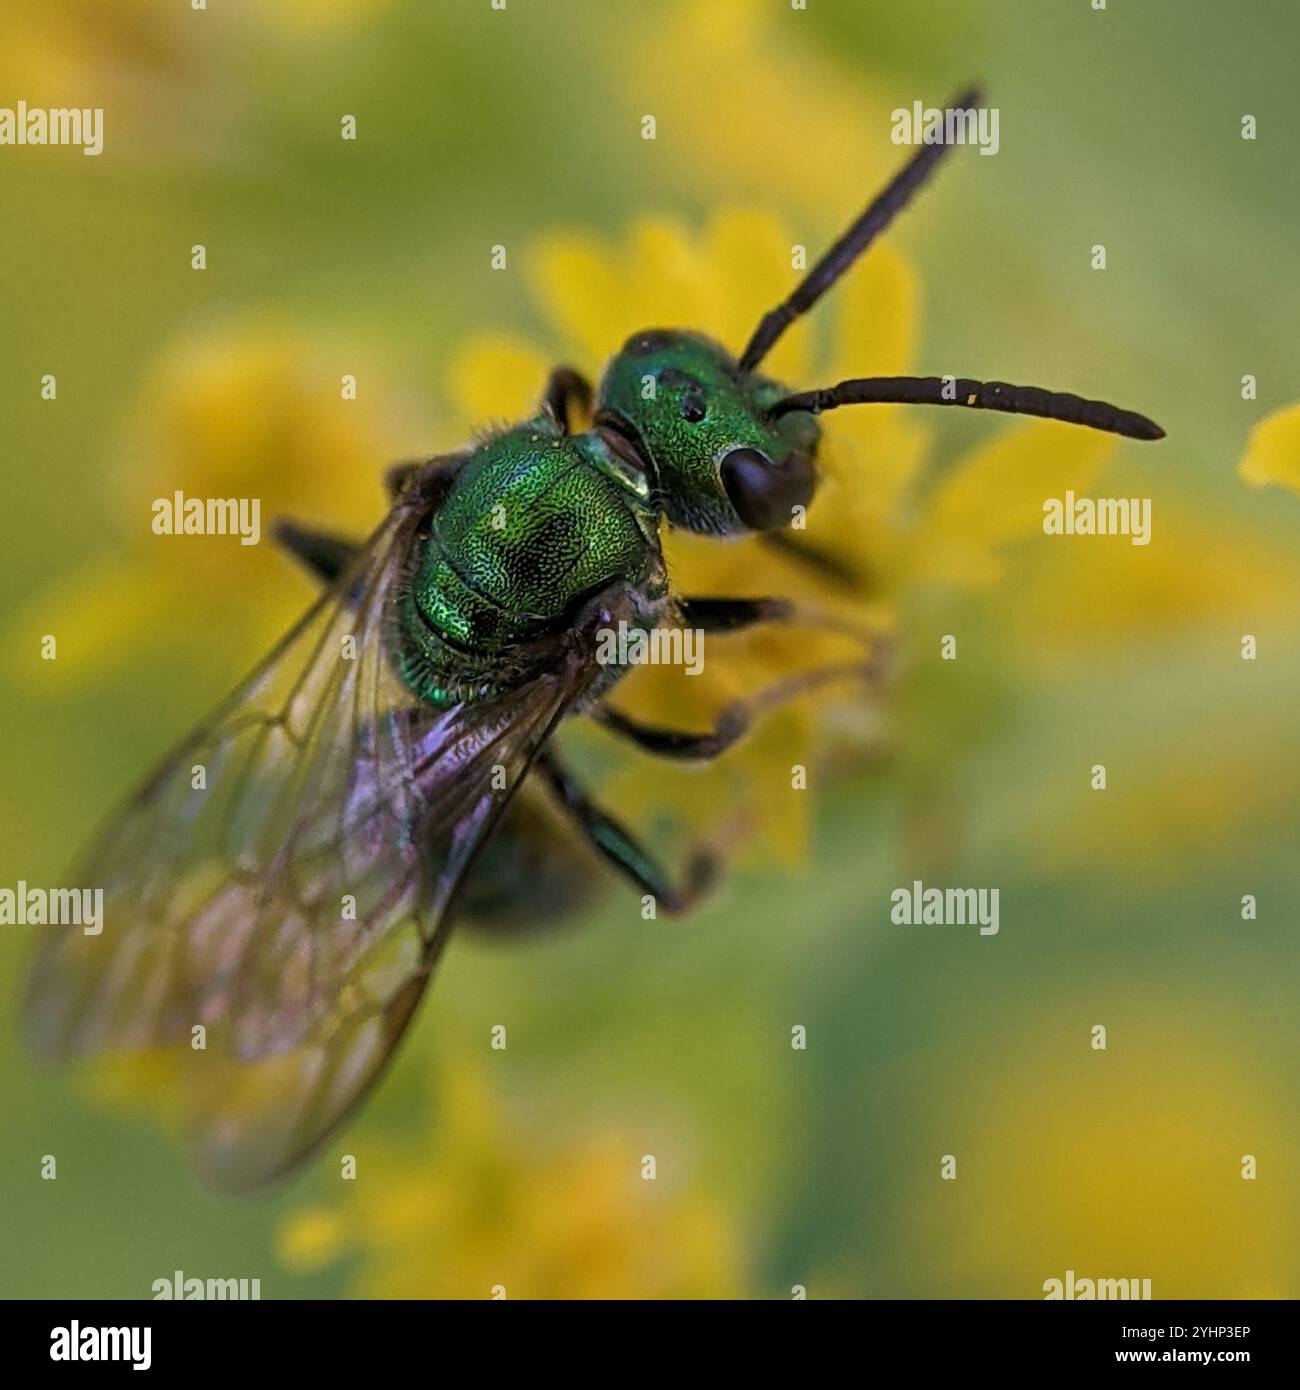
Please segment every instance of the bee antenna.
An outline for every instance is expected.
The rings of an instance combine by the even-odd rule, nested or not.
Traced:
[[[1157,440],[1165,436],[1164,430],[1145,416],[1104,402],[1038,388],[949,377],[882,377],[845,380],[832,387],[797,393],[777,401],[767,414],[773,418],[797,411],[816,414],[846,405],[867,404],[923,404],[993,410],[1061,421],[1140,440]]]
[[[852,265],[909,202],[953,146],[941,143],[922,146],[886,187],[818,261],[804,279],[784,302],[764,315],[741,356],[739,366],[742,373],[754,370],[789,326],[816,303]],[[974,86],[949,103],[950,110],[966,110],[979,106],[983,93]]]

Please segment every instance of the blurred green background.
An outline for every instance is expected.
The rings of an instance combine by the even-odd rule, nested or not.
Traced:
[[[521,268],[531,240],[563,227],[620,237],[637,214],[672,214],[694,227],[722,206],[775,212],[811,249],[825,243],[896,163],[887,113],[918,98],[934,106],[975,76],[1001,112],[1001,153],[955,161],[896,231],[925,288],[917,365],[1106,396],[1151,413],[1170,434],[1158,448],[1121,445],[1097,492],[1153,498],[1153,544],[1026,540],[998,585],[912,594],[902,607],[915,655],[896,700],[890,758],[819,791],[807,865],[745,868],[689,922],[641,924],[617,885],[576,929],[512,949],[463,938],[449,953],[407,1050],[364,1116],[305,1174],[269,1197],[231,1203],[203,1194],[145,1106],[114,1101],[111,1080],[40,1074],[24,1055],[14,1012],[30,934],[0,930],[6,988],[0,1037],[0,1294],[143,1297],[166,1274],[261,1277],[263,1297],[354,1293],[672,1295],[1036,1297],[1052,1276],[1149,1277],[1158,1296],[1299,1297],[1296,974],[1300,501],[1243,486],[1236,471],[1254,423],[1295,398],[1300,134],[1292,117],[1300,18],[1292,1],[946,0],[710,3],[490,0],[216,0],[202,13],[179,4],[12,0],[0,62],[0,104],[105,106],[105,153],[0,149],[0,397],[5,425],[0,884],[53,883],[103,813],[233,680],[309,589],[265,547],[165,552],[148,532],[148,500],[176,486],[170,466],[225,471],[271,498],[281,458],[293,497],[364,532],[379,514],[381,465],[460,437],[447,386],[459,346],[475,331],[546,333]],[[890,926],[889,893],[912,881],[1001,886],[1001,933]],[[936,472],[1006,423],[945,415],[933,427]],[[507,1053],[482,1045],[500,1017],[515,1020]],[[352,415],[337,402],[339,374],[363,383]],[[363,1155],[358,1184],[338,1182],[338,1154]],[[932,660],[948,632],[962,634],[959,662]],[[513,269],[491,272],[486,248],[501,242]],[[59,661],[38,659],[45,632],[59,634]],[[640,1182],[641,1154],[658,1156],[657,1184]],[[58,401],[40,400],[42,373],[57,373]],[[1241,634],[1258,636],[1259,660],[1240,660]],[[58,1181],[40,1181],[41,1155],[58,1156]],[[356,144],[338,138],[344,112],[358,118]]]

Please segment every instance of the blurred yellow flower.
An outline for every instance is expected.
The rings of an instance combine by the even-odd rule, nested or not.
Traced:
[[[808,15],[789,6],[744,0],[679,0],[675,3],[625,7],[621,50],[637,62],[636,80],[620,82],[615,93],[631,122],[656,111],[673,113],[658,125],[653,151],[705,199],[770,197],[776,188],[784,206],[803,208],[821,230],[826,210],[843,205],[847,167],[862,200],[890,176],[897,151],[886,143],[891,105],[876,88],[841,73],[826,61],[807,32]],[[712,93],[719,99],[701,100],[699,93]]]
[[[267,22],[274,22],[294,34],[327,31],[371,21],[390,5],[390,0],[271,0],[264,7],[261,17]]]
[[[155,140],[168,133],[156,117],[159,98],[180,104],[188,87],[210,69],[213,35],[210,18],[187,1],[163,5],[153,0],[53,0],[7,7],[5,42],[0,48],[0,79],[8,90],[19,90],[30,106],[65,104],[74,92],[79,106],[103,105],[111,112],[115,138],[129,125],[132,146],[142,137]],[[373,18],[390,0],[267,0],[248,12],[251,19],[284,28],[293,35],[310,34]],[[207,0],[207,11],[220,11],[220,0]]]
[[[1275,411],[1257,425],[1251,435],[1246,455],[1239,466],[1239,477],[1252,486],[1280,485],[1300,494],[1300,403]]]
[[[909,1060],[886,1084],[891,1088],[920,1087],[930,1099],[932,1114],[917,1117],[908,1140],[934,1156],[915,1164],[890,1207],[900,1214],[894,1240],[911,1245],[919,1264],[934,1269],[933,1297],[1043,1298],[1043,1282],[1073,1269],[1078,1277],[1150,1278],[1152,1298],[1270,1298],[1293,1294],[1298,1276],[1294,1234],[1300,1212],[1291,1175],[1300,1159],[1290,1093],[1270,1051],[1259,1051],[1250,1022],[1218,992],[1156,1000],[1149,991],[1125,994],[1108,989],[1099,996],[1068,993],[1002,1027],[996,1084],[989,1084],[987,1054]],[[956,1181],[938,1178],[939,1155],[957,1157]],[[1106,1050],[1093,1049],[1091,1029],[1100,1022],[1108,1025]]]
[[[642,1176],[642,1154],[630,1129],[607,1122],[587,1133],[562,1135],[534,1130],[506,1112],[477,1069],[463,1058],[444,1070],[443,1121],[419,1147],[360,1152],[356,1178],[345,1183],[342,1201],[301,1210],[281,1224],[279,1258],[292,1271],[311,1272],[353,1255],[361,1257],[347,1292],[364,1298],[726,1298],[740,1294],[740,1249],[731,1215],[721,1203],[700,1190]]]
[[[117,0],[111,9],[93,0],[46,0],[42,3],[7,7],[4,44],[0,48],[0,80],[8,93],[21,95],[31,107],[66,104],[75,92],[77,106],[104,106],[134,122],[141,114],[146,102],[145,89],[152,86],[155,100],[158,86],[184,79],[193,67],[187,14],[178,6],[161,6],[150,0]]]
[[[1137,547],[1120,538],[1043,548],[1038,564],[1026,570],[1005,619],[1021,680],[1054,680],[1080,690],[1080,662],[1106,648],[1162,643],[1169,686],[1157,717],[1145,708],[1146,695],[1117,665],[1109,700],[1111,718],[1121,717],[1104,741],[1049,769],[1016,795],[1029,861],[1051,871],[1105,863],[1111,876],[1175,882],[1218,861],[1241,871],[1281,824],[1295,820],[1298,796],[1292,781],[1275,770],[1300,755],[1300,729],[1276,682],[1287,679],[1274,660],[1300,625],[1300,562],[1291,548],[1225,510],[1199,510],[1188,497],[1155,497],[1150,544]],[[1238,476],[1256,487],[1274,483],[1300,490],[1300,406],[1268,416],[1253,432]],[[1089,791],[1080,771],[1099,759],[1109,765],[1112,782],[1104,797]],[[1177,645],[1208,632],[1216,635],[1210,655]],[[1247,635],[1269,654],[1261,664],[1241,660]],[[1086,737],[1097,711],[1081,707],[1071,725]],[[1136,481],[1116,491],[1134,496],[1152,485]],[[1071,834],[1059,833],[1063,817]]]
[[[344,399],[335,363],[343,359],[357,373],[356,351],[333,358],[319,342],[274,320],[257,317],[208,327],[167,348],[141,385],[118,440],[109,450],[108,504],[120,527],[111,556],[95,555],[28,599],[9,619],[10,676],[46,694],[85,684],[150,644],[199,657],[211,646],[211,633],[234,634],[249,661],[278,638],[305,605],[303,580],[269,540],[269,527],[280,514],[304,517],[347,534],[363,536],[373,527],[382,507],[382,470],[404,437],[400,411],[370,388]],[[261,542],[245,547],[233,536],[187,535],[183,540],[153,533],[153,503],[180,492],[187,498],[248,498],[259,504]],[[57,663],[34,663],[27,658],[43,633],[54,631],[61,638]]]

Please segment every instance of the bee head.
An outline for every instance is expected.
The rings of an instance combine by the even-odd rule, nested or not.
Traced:
[[[787,394],[779,384],[752,373],[743,373],[727,350],[701,335],[678,330],[648,330],[632,335],[608,367],[599,392],[595,421],[628,440],[650,470],[659,506],[672,524],[705,534],[734,535],[785,528],[812,499],[816,481],[813,462],[820,429],[809,414],[795,412],[773,419],[770,409]]]

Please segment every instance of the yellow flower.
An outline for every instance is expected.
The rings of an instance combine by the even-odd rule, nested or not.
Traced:
[[[41,0],[37,3],[7,7],[5,44],[0,49],[0,76],[7,92],[19,91],[30,107],[66,105],[71,94],[77,94],[78,105],[102,105],[111,112],[115,137],[130,123],[133,141],[158,135],[157,105],[160,95],[179,102],[198,74],[211,71],[212,36],[205,16],[192,14],[190,4],[161,5],[155,0],[114,0],[110,6],[95,0]],[[251,16],[255,22],[279,26],[294,34],[323,31],[372,18],[388,6],[389,0],[267,0]],[[219,0],[211,0],[209,10],[221,10]]]
[[[695,595],[781,595],[884,633],[895,624],[899,598],[917,584],[986,585],[1002,577],[1004,548],[1041,530],[1044,477],[1060,488],[1086,486],[1114,448],[1114,439],[1050,422],[1016,423],[953,465],[935,486],[924,488],[932,438],[924,410],[874,405],[823,417],[822,483],[800,539],[833,557],[859,579],[849,588],[831,583],[758,538],[725,542],[670,531],[664,538],[670,573],[678,592]],[[794,240],[775,218],[752,210],[726,209],[696,232],[668,218],[641,218],[616,245],[585,232],[558,232],[543,238],[526,261],[527,284],[548,325],[544,340],[487,331],[471,334],[450,364],[450,396],[465,431],[485,418],[515,419],[531,411],[550,365],[566,360],[594,379],[630,333],[649,326],[690,326],[739,351],[763,312],[787,294],[803,273],[794,266]],[[632,759],[606,781],[614,802],[665,807],[698,835],[718,831],[719,808],[746,807],[749,856],[797,864],[805,850],[808,797],[789,794],[794,768],[824,764],[827,738],[870,743],[880,732],[871,719],[845,725],[843,701],[823,698],[796,703],[767,718],[751,738],[713,766],[663,769]],[[916,368],[919,285],[906,260],[886,241],[876,246],[811,316],[797,323],[776,346],[764,368],[793,387],[821,384],[856,375],[908,373]],[[665,667],[641,667],[620,685],[613,702],[639,719],[679,727],[706,728],[732,700],[760,690],[777,676],[844,660],[853,650],[841,637],[797,627],[718,638],[699,678]],[[850,688],[847,693],[861,711],[872,703]]]
[[[956,1182],[939,1180],[937,1161],[914,1164],[889,1204],[900,1215],[897,1233],[882,1232],[882,1247],[910,1247],[927,1265],[932,1297],[1043,1298],[1043,1282],[1074,1270],[1077,1278],[1150,1278],[1152,1298],[1283,1298],[1296,1290],[1297,1264],[1293,1235],[1300,1211],[1290,1175],[1300,1159],[1288,1086],[1275,1068],[1272,1051],[1251,1047],[1259,1031],[1218,992],[1159,999],[1148,989],[1118,996],[1065,993],[1001,1027],[997,1084],[989,1084],[986,1055],[952,1053],[906,1060],[880,1081],[888,1095],[897,1094],[902,1144],[937,1155],[953,1153],[958,1165]],[[1105,1051],[1090,1045],[1100,1012],[1109,1026]],[[907,1093],[927,1095],[926,1111],[908,1113]],[[1257,1177],[1244,1177],[1253,1156]]]
[[[539,1131],[506,1112],[467,1058],[444,1070],[443,1123],[417,1147],[370,1149],[357,1153],[357,1173],[341,1201],[300,1210],[282,1223],[279,1256],[287,1268],[308,1273],[350,1256],[362,1256],[348,1293],[365,1298],[493,1298],[581,1298],[730,1298],[740,1293],[739,1250],[732,1217],[720,1201],[691,1187],[641,1176],[643,1157],[630,1128],[607,1121],[587,1132],[556,1134],[551,1126]]]
[[[1055,544],[1021,574],[1015,600],[1004,616],[1008,648],[1019,670],[1016,698],[1054,683],[1081,699],[1070,729],[1106,729],[1104,739],[1088,744],[1015,791],[1008,816],[1024,839],[1024,859],[1051,872],[1103,864],[1114,879],[1181,882],[1213,862],[1246,865],[1297,812],[1297,788],[1275,770],[1300,751],[1286,669],[1276,659],[1300,624],[1300,563],[1291,547],[1225,509],[1213,514],[1136,476],[1111,490],[1121,497],[1153,492],[1150,541],[1139,547],[1121,536]],[[1300,406],[1268,416],[1253,432],[1238,475],[1256,488],[1274,483],[1300,490]],[[1107,714],[1114,726],[1100,724],[1094,687],[1080,680],[1081,661],[1128,647],[1131,655],[1117,655]],[[1160,642],[1163,698],[1155,713],[1148,707],[1150,678],[1134,683],[1125,668],[1148,654]],[[1098,759],[1109,765],[1111,784],[1104,797],[1090,791],[1083,776]],[[1250,636],[1259,644],[1260,661],[1241,661],[1243,640]]]
[[[184,79],[191,66],[188,15],[175,8],[158,6],[150,0],[119,0],[110,8],[85,0],[46,0],[40,4],[7,7],[5,44],[0,49],[0,74],[9,104],[20,94],[30,107],[67,105],[73,93],[79,106],[102,106],[133,121],[143,113],[143,89],[151,84],[155,101],[158,85]]]
[[[415,433],[402,427],[401,414],[367,387],[381,374],[361,368],[355,350],[339,355],[276,320],[257,317],[208,327],[165,350],[142,384],[110,456],[108,505],[119,526],[111,555],[94,555],[31,597],[9,620],[10,676],[47,696],[61,689],[80,688],[149,645],[196,660],[209,651],[211,632],[229,633],[236,614],[241,652],[250,663],[277,639],[305,605],[303,579],[270,541],[268,531],[276,516],[295,515],[360,538],[371,529],[382,509],[382,469]],[[233,536],[162,536],[153,531],[155,500],[172,501],[178,490],[186,498],[246,498],[259,504],[261,542],[246,546]],[[29,657],[47,631],[59,637],[58,662],[33,662]],[[361,381],[355,401],[342,394],[342,364]]]
[[[1252,432],[1246,454],[1239,466],[1239,477],[1252,486],[1280,485],[1300,494],[1300,403],[1275,411],[1259,423]]]
[[[612,98],[621,102],[630,128],[646,114],[663,113],[651,151],[671,163],[675,180],[689,183],[701,199],[770,197],[776,187],[784,204],[804,210],[823,233],[827,210],[843,206],[846,168],[853,170],[850,183],[863,197],[890,177],[898,152],[881,137],[889,129],[891,105],[879,91],[829,64],[806,36],[806,16],[788,7],[747,0],[687,0],[677,3],[619,7],[619,51],[636,57],[636,80],[619,82]],[[701,92],[719,95],[720,99],[701,100]]]

